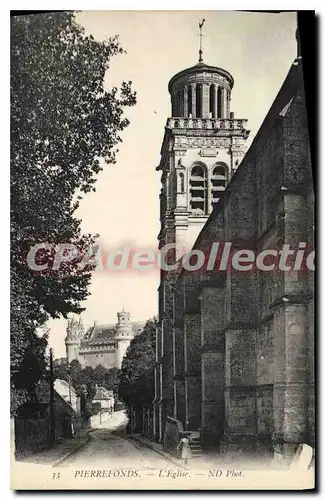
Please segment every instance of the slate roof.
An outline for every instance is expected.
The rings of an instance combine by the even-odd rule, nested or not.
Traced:
[[[82,340],[82,345],[95,345],[104,344],[115,339],[116,330],[115,329],[115,324],[108,324],[104,325],[95,325],[87,330],[85,335]],[[135,322],[130,322],[131,326],[133,335],[136,336],[143,327],[146,322],[140,321]]]
[[[212,66],[207,64],[203,62],[199,62],[194,65],[179,72],[173,76],[168,85],[169,92],[171,92],[172,87],[175,81],[179,79],[192,74],[205,73],[216,73],[221,75],[227,79],[229,83],[231,88],[232,88],[234,84],[234,80],[231,74],[226,70],[216,66]]]
[[[98,387],[95,395],[93,399],[93,401],[96,400],[108,400],[112,398],[113,396],[113,392],[112,390],[108,390],[103,387]]]

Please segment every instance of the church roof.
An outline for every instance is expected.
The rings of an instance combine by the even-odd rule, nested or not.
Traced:
[[[104,325],[95,325],[87,330],[85,335],[82,340],[82,344],[93,345],[101,344],[105,344],[106,342],[114,340],[116,333],[115,324],[106,324]],[[133,335],[136,336],[144,326],[145,322],[138,321],[136,322],[131,322],[130,324],[132,331]]]
[[[179,72],[173,76],[168,85],[169,93],[171,90],[173,83],[180,78],[191,75],[191,74],[207,72],[210,73],[217,73],[226,78],[229,82],[231,89],[234,84],[234,80],[231,74],[227,71],[219,67],[209,65],[203,62],[199,62],[194,65]]]

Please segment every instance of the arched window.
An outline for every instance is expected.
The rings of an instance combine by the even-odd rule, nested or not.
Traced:
[[[190,177],[190,208],[193,213],[199,215],[203,215],[207,213],[207,178],[205,165],[197,164],[192,167]]]
[[[213,84],[210,85],[209,94],[209,111],[211,114],[212,118],[215,118],[215,85]]]
[[[202,86],[201,84],[197,84],[196,87],[196,117],[200,118],[201,116],[202,118]]]
[[[206,129],[207,127],[206,121],[204,120],[202,120],[202,129]]]
[[[215,127],[215,122],[211,122],[211,128],[214,129]]]
[[[192,106],[192,88],[193,87],[189,86],[187,91],[188,93],[188,115],[191,115],[193,113]]]
[[[212,206],[214,206],[219,200],[222,193],[225,189],[227,184],[228,178],[228,169],[226,164],[220,163],[213,168],[211,179]]]
[[[221,111],[222,103],[222,91],[221,87],[218,87],[217,96],[217,116],[218,118],[222,117]]]
[[[213,171],[213,176],[226,176],[226,169],[223,165],[219,165],[215,167]]]
[[[181,172],[179,175],[179,192],[182,194],[184,194],[185,187],[184,182],[184,173]]]
[[[204,177],[204,167],[200,165],[195,165],[197,166],[194,166],[191,172],[191,177]]]
[[[179,121],[177,120],[175,120],[174,125],[175,128],[178,128],[179,126]]]

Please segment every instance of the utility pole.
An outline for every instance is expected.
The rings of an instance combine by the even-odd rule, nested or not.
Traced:
[[[50,375],[49,379],[50,385],[50,403],[49,407],[50,413],[50,436],[51,444],[53,444],[55,440],[55,411],[54,404],[55,406],[54,395],[54,384],[53,363],[53,352],[51,347],[50,352]]]
[[[68,376],[68,380],[69,396],[69,402],[72,408],[72,402],[71,387],[71,377],[69,372]]]
[[[99,388],[100,404],[100,426],[102,422],[102,402],[101,395],[102,397],[101,385]]]

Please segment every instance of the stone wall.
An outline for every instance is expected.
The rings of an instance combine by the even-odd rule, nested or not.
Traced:
[[[179,456],[178,445],[180,441],[181,436],[183,429],[182,423],[176,419],[170,417],[166,417],[166,423],[164,433],[163,446],[164,450],[174,455],[175,456]]]
[[[201,429],[201,437],[205,447],[212,443],[226,453],[261,453],[269,455],[275,451],[292,454],[299,443],[308,441],[312,444],[314,439],[313,296],[314,286],[312,272],[304,270],[288,272],[251,270],[247,273],[228,268],[225,272],[183,273],[176,282],[174,300],[174,354],[177,367],[182,367],[184,355],[185,383],[183,387],[181,378],[173,385],[176,393],[178,416],[182,405],[182,395],[185,390],[186,424]],[[250,149],[200,234],[194,248],[205,250],[215,242],[231,242],[233,250],[244,249],[258,252],[268,249],[280,250],[285,243],[296,249],[301,241],[313,245],[313,188],[301,68],[295,62]]]
[[[99,365],[101,365],[108,369],[116,367],[116,353],[115,349],[110,351],[103,351],[88,353],[81,353],[79,356],[79,361],[83,368],[84,367],[89,366],[93,368]]]

